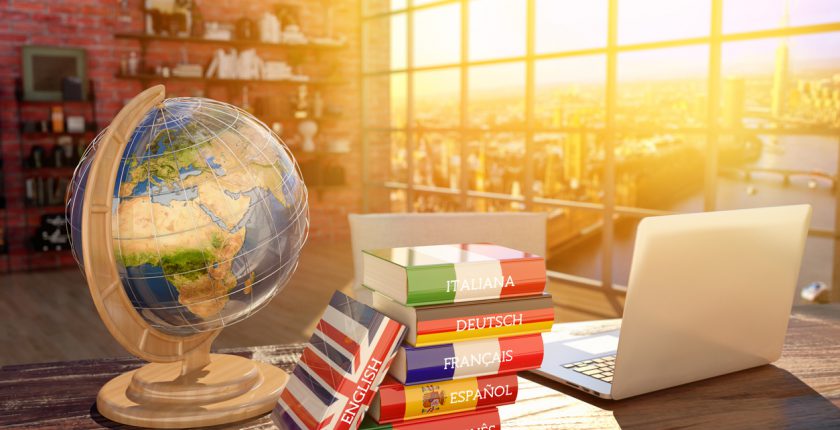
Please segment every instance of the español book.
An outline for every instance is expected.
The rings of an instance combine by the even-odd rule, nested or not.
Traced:
[[[541,333],[529,335],[467,341],[423,347],[400,346],[388,375],[406,385],[413,385],[471,377],[508,373],[535,369],[541,366],[544,354],[544,346]]]
[[[550,331],[554,320],[554,309],[551,296],[545,293],[538,295],[514,297],[506,300],[489,300],[418,307],[407,306],[397,302],[384,295],[374,291],[372,295],[372,305],[376,310],[405,325],[407,329],[405,343],[415,347],[438,345],[464,341],[539,333]]]
[[[369,416],[365,418],[359,430],[501,430],[501,420],[497,408],[479,410],[461,413],[421,420],[417,420],[386,424],[379,424]]]
[[[405,386],[389,376],[381,384],[368,413],[377,423],[390,423],[414,420],[469,411],[485,409],[515,403],[518,391],[518,383],[516,374],[503,374],[409,386]]]
[[[338,430],[357,430],[380,384],[385,376],[405,333],[405,326],[340,292],[336,291],[289,378],[271,415],[274,422],[280,429],[309,430],[326,428]]]
[[[363,285],[390,297],[400,303],[411,306],[465,302],[477,300],[499,299],[543,293],[546,281],[545,260],[540,256],[493,244],[450,244],[370,250],[363,251]]]

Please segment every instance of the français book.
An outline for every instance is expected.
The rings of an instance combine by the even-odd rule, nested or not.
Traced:
[[[357,430],[379,386],[385,377],[405,333],[405,326],[340,292],[336,291],[289,378],[271,415],[272,420],[280,429],[301,430],[328,428],[338,430]]]
[[[544,353],[544,346],[541,333],[529,335],[467,341],[423,347],[401,346],[389,370],[389,375],[405,385],[413,385],[471,377],[500,374],[536,369],[542,365]]]
[[[412,386],[406,386],[391,378],[386,378],[380,386],[368,413],[378,423],[389,423],[423,419],[431,417],[496,407],[514,403],[517,397],[518,387],[516,374],[505,374],[438,382]]]
[[[420,306],[492,299],[504,299],[512,297],[542,294],[546,281],[545,260],[540,256],[493,244],[450,244],[395,248],[363,251],[363,285],[408,306]]]
[[[490,408],[481,410],[460,413],[421,420],[405,421],[396,423],[380,424],[375,421],[372,417],[366,417],[361,425],[360,430],[483,430],[501,430],[501,420],[497,408]]]
[[[372,305],[376,310],[405,325],[407,329],[405,343],[417,347],[446,344],[463,341],[540,333],[550,331],[554,320],[554,310],[551,295],[544,293],[534,296],[523,296],[502,300],[498,299],[418,307],[405,306],[375,291],[372,295]]]

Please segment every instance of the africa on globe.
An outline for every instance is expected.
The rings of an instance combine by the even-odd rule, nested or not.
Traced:
[[[237,322],[268,302],[290,275],[306,235],[307,223],[306,190],[288,150],[265,125],[236,107],[207,99],[193,98],[175,98],[166,100],[146,113],[132,134],[121,158],[115,187],[112,220],[113,246],[119,273],[132,304],[151,325],[169,333],[187,333],[215,328]],[[88,177],[86,168],[99,143],[98,139],[91,145],[72,182],[73,191],[68,206],[74,254],[81,257],[80,205]]]

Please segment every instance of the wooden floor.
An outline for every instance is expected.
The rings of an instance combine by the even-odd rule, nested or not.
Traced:
[[[96,313],[83,278],[77,269],[0,275],[0,365],[124,356],[128,353],[112,339]],[[291,281],[265,308],[251,318],[223,330],[214,344],[215,348],[254,346],[306,341],[333,292],[338,289],[349,293],[353,275],[353,267],[349,242],[329,244],[311,242],[304,249],[298,269]],[[553,283],[547,288],[554,296],[556,321],[560,322],[610,318],[618,314],[599,291]]]

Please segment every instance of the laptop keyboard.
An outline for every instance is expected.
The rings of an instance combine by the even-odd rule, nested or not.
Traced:
[[[594,359],[584,360],[563,365],[563,367],[593,378],[609,383],[612,382],[613,376],[615,356],[613,355]]]

